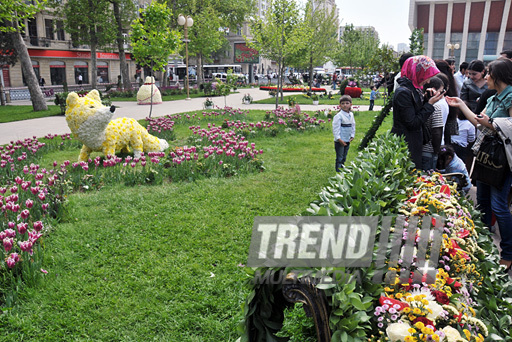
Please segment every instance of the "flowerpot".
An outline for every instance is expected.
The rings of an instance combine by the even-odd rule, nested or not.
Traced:
[[[211,106],[205,106],[205,109],[213,109],[213,108],[212,104]]]
[[[247,105],[251,104],[251,102],[249,101],[245,101],[243,102]]]
[[[317,101],[313,101],[313,105],[318,105],[319,103],[318,99]]]

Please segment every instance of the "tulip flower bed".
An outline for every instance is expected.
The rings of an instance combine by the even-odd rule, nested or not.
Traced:
[[[236,133],[246,137],[252,137],[260,135],[275,136],[281,132],[299,131],[300,132],[318,129],[325,129],[326,120],[319,119],[317,115],[311,116],[307,113],[303,112],[294,108],[290,109],[286,109],[282,107],[278,107],[278,109],[269,111],[265,114],[265,121],[253,122],[223,120],[222,127],[234,129]]]
[[[327,92],[325,88],[321,88],[313,87],[311,89],[308,87],[297,85],[288,85],[283,87],[283,92],[306,92],[310,91],[317,92],[322,92],[326,94]],[[260,90],[271,91],[271,90],[276,91],[278,87],[274,86],[260,86],[259,88]]]
[[[398,238],[402,246],[406,244],[409,234],[414,234],[414,253],[407,258],[403,251],[396,267],[388,265],[384,270],[392,281],[386,284],[374,283],[372,278],[376,270],[374,266],[355,270],[362,281],[358,282],[353,278],[338,284],[321,284],[317,287],[324,290],[330,305],[329,323],[333,341],[389,341],[393,342],[432,341],[456,342],[461,341],[508,340],[511,335],[510,323],[512,312],[512,283],[498,263],[499,254],[488,233],[483,227],[471,203],[457,193],[454,186],[449,184],[437,173],[412,177],[412,166],[408,158],[404,143],[389,135],[375,140],[358,155],[358,163],[348,165],[343,172],[330,180],[330,185],[321,192],[320,199],[312,203],[309,212],[314,215],[359,216],[394,215],[401,214],[405,218],[404,231]],[[282,285],[255,284],[251,281],[251,292],[246,303],[245,312],[245,327],[252,329],[251,334],[258,340],[264,336],[275,336],[283,322],[282,314],[267,307],[273,306],[274,291],[280,291]],[[412,218],[421,220],[424,215],[444,215],[445,219],[440,250],[427,250],[427,257],[440,253],[435,281],[431,284],[426,284],[424,276],[419,282],[413,281],[415,272],[420,272],[420,264],[416,265],[419,239],[419,228],[407,229]],[[303,321],[283,323],[286,331],[279,332],[278,336],[292,337],[296,340],[305,340],[311,336],[303,335],[300,327],[308,325]],[[408,276],[409,281],[399,282],[401,272],[407,272],[410,263],[412,272]],[[265,268],[247,270],[251,278],[257,270],[264,274]],[[296,320],[302,315],[293,313],[286,316]],[[427,245],[432,246],[432,234]],[[314,275],[319,269],[309,269]],[[321,269],[324,276],[327,269]]]
[[[244,110],[228,107],[221,109],[217,109],[208,111],[204,111],[200,114],[195,113],[191,114],[187,113],[182,114],[166,115],[165,117],[157,118],[159,120],[170,120],[176,124],[181,123],[189,123],[195,121],[199,121],[207,119],[209,121],[214,121],[219,118],[228,118],[234,120],[247,118],[248,110]]]

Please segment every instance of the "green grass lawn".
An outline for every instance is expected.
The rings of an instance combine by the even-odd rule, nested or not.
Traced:
[[[44,241],[46,280],[36,288],[26,289],[16,307],[0,315],[0,341],[235,341],[238,337],[237,326],[242,317],[241,306],[247,293],[244,284],[246,277],[242,264],[246,264],[254,216],[289,216],[301,214],[317,196],[334,172],[335,156],[331,129],[329,124],[328,129],[302,133],[284,133],[273,138],[261,137],[249,140],[264,150],[265,172],[237,177],[203,179],[195,182],[167,183],[161,186],[109,187],[96,192],[71,194],[66,217]],[[373,120],[375,112],[358,112],[356,116],[357,134],[348,156],[348,161],[355,160],[358,144]],[[189,122],[175,125],[178,141],[188,135]],[[263,119],[264,111],[251,111],[249,119],[256,122]],[[69,153],[65,151],[52,156],[59,160],[69,159]],[[381,128],[381,132],[391,127],[390,115]],[[211,120],[201,119],[201,127]]]
[[[296,94],[292,95],[285,95],[282,101],[279,96],[279,104],[284,105],[288,105],[288,98],[293,97],[296,99],[296,104],[312,104],[312,100],[304,95],[302,94]],[[339,100],[340,96],[335,94],[333,99],[321,98],[319,100],[319,105],[332,105],[334,106],[339,104]],[[275,97],[269,97],[271,98],[264,99],[257,101],[252,102],[254,103],[271,104],[275,104]],[[357,98],[352,99],[354,105],[370,105],[369,100],[364,100]],[[379,99],[375,100],[375,105],[380,106],[384,106],[384,98]]]
[[[40,111],[34,112],[32,105],[7,105],[5,106],[0,106],[0,123],[4,123],[31,119],[51,116],[60,115],[60,108],[55,105],[48,105],[48,111]]]

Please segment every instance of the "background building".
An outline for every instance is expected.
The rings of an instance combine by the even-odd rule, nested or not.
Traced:
[[[477,59],[488,61],[496,59],[501,51],[505,49],[512,49],[512,33],[511,0],[410,0],[409,25],[411,29],[424,28],[424,53],[435,59],[445,59],[454,55],[457,63]],[[459,49],[449,49],[446,44],[458,44],[460,45]]]

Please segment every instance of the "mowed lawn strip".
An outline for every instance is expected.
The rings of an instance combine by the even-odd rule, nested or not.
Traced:
[[[45,266],[49,273],[39,287],[25,290],[17,307],[0,316],[0,341],[202,341],[235,341],[238,337],[237,326],[242,317],[241,306],[248,292],[244,287],[245,273],[241,264],[246,264],[254,216],[288,216],[301,214],[334,174],[334,151],[330,123],[326,130],[303,133],[283,133],[275,137],[262,137],[249,139],[264,150],[265,172],[238,177],[205,179],[190,183],[167,183],[161,186],[109,187],[96,192],[72,194],[69,198],[67,218],[45,240]],[[357,137],[350,149],[349,161],[354,160],[359,142],[373,119],[374,112],[361,112],[356,115]],[[182,139],[189,122],[177,126],[178,139]],[[262,113],[249,115],[255,122],[264,119]],[[389,117],[381,130],[389,129]]]

